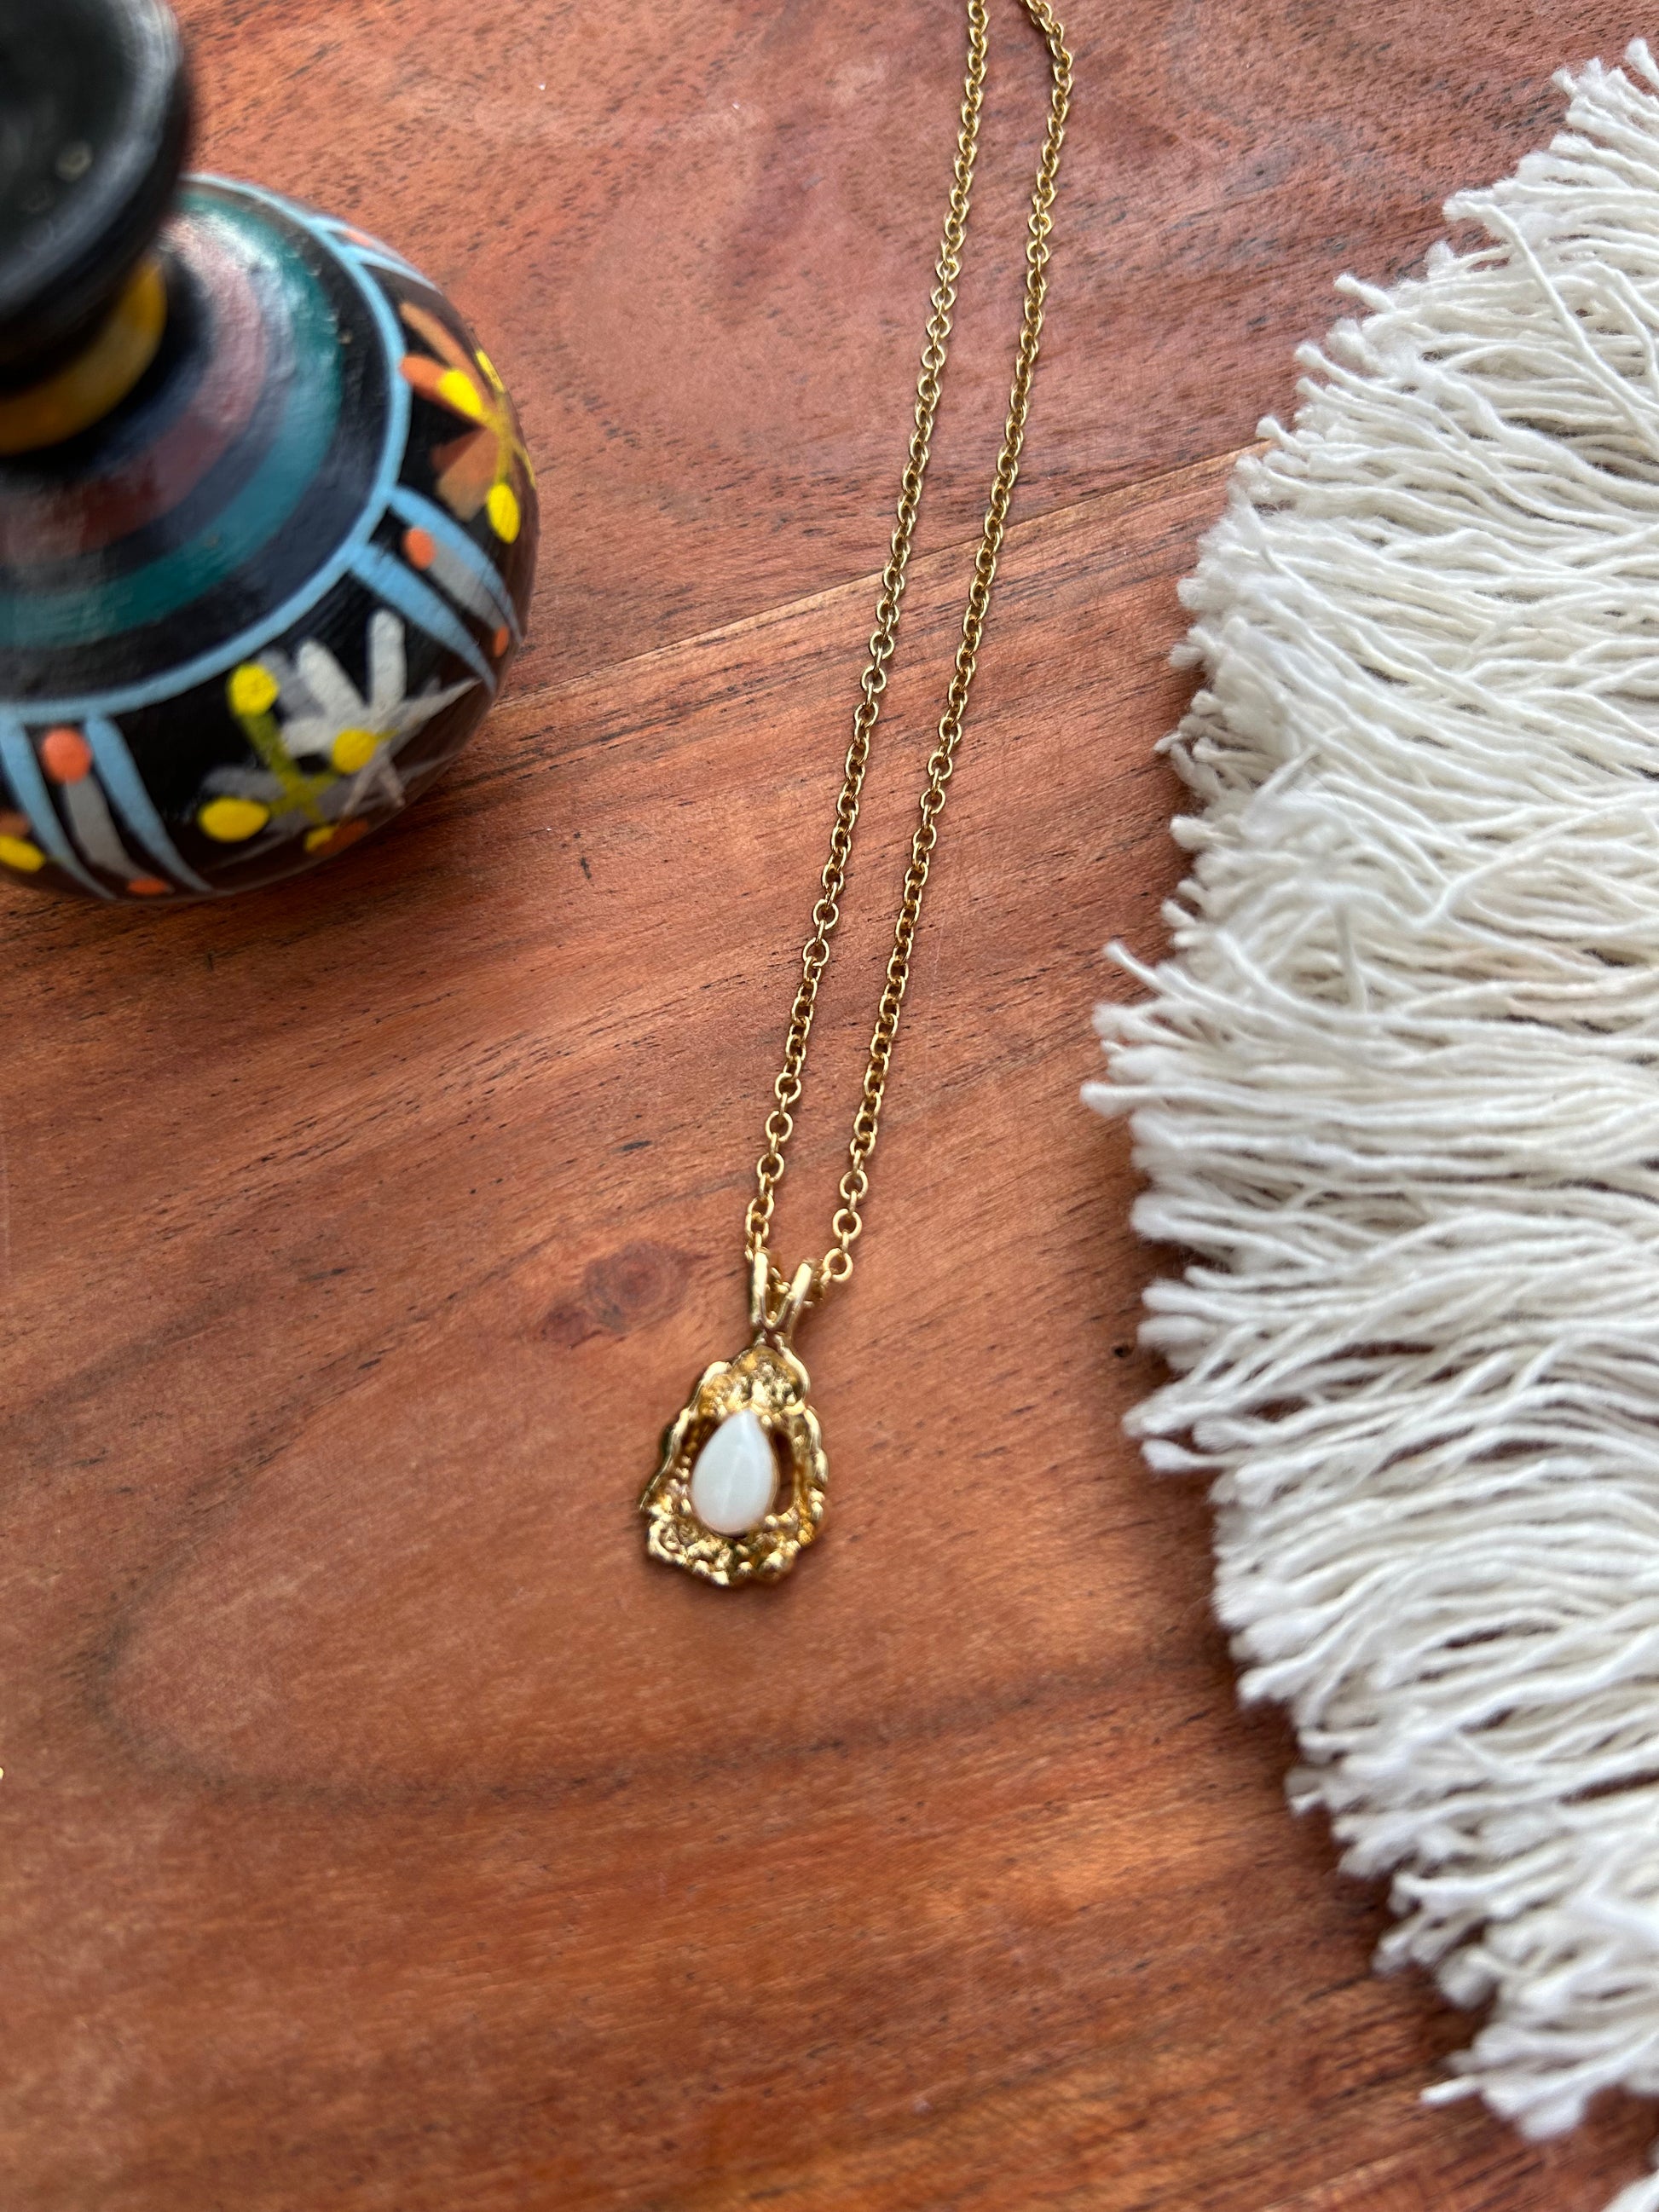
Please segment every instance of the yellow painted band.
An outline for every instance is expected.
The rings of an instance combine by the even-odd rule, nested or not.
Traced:
[[[136,385],[155,356],[166,325],[166,288],[159,264],[153,258],[142,265],[89,347],[52,377],[10,398],[0,398],[0,457],[36,451],[76,435],[113,409]]]

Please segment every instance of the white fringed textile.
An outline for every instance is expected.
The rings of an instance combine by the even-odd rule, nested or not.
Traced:
[[[1142,1232],[1196,1255],[1183,1277],[1152,1289],[1144,1334],[1176,1374],[1133,1418],[1152,1466],[1215,1476],[1218,1610],[1243,1665],[1243,1695],[1288,1705],[1304,1753],[1292,1800],[1326,1807],[1353,1872],[1392,1875],[1396,1921],[1381,1963],[1419,1962],[1455,2002],[1492,2009],[1435,2100],[1474,2092],[1534,2136],[1569,2128],[1606,2084],[1659,2096],[1659,74],[1639,43],[1617,69],[1565,76],[1569,129],[1505,182],[1448,204],[1487,240],[1389,292],[1345,282],[1364,313],[1307,354],[1296,428],[1268,422],[1184,592],[1203,686],[1168,750],[1202,808],[1175,826],[1194,865],[1170,920],[1170,957],[1135,970],[1148,995],[1100,1012],[1112,1079],[1089,1093],[1102,1111],[1133,1114]],[[1615,2212],[1659,2212],[1659,2175],[1621,2193]]]

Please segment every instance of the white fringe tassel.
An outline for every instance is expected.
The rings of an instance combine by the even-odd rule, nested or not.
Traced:
[[[1194,625],[1178,657],[1206,679],[1168,749],[1204,810],[1175,824],[1194,868],[1169,916],[1172,957],[1137,974],[1151,996],[1100,1013],[1113,1079],[1089,1091],[1102,1111],[1133,1113],[1143,1233],[1199,1255],[1151,1292],[1144,1334],[1176,1373],[1133,1418],[1152,1466],[1216,1475],[1218,1609],[1245,1666],[1243,1695],[1289,1705],[1304,1755],[1292,1800],[1327,1808],[1352,1871],[1392,1874],[1396,1924],[1380,1963],[1419,1962],[1455,2003],[1492,2010],[1437,2100],[1474,2092],[1535,2136],[1569,2128],[1606,2085],[1659,2096],[1659,70],[1639,42],[1619,70],[1565,76],[1570,129],[1506,182],[1448,204],[1491,240],[1388,293],[1344,280],[1365,312],[1307,352],[1296,428],[1268,422],[1183,593]],[[1659,2174],[1621,2193],[1615,2212],[1659,2212]]]

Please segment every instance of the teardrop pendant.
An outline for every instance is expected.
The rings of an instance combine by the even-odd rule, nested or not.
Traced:
[[[824,1510],[828,1468],[817,1419],[808,1401],[809,1376],[787,1342],[807,1285],[799,1275],[776,1315],[767,1312],[763,1277],[757,1267],[757,1328],[755,1340],[734,1359],[712,1364],[665,1438],[662,1462],[641,1501],[651,1555],[722,1587],[781,1577],[818,1532]]]
[[[751,1406],[727,1415],[705,1442],[693,1466],[689,1491],[691,1510],[706,1528],[726,1535],[744,1535],[759,1526],[772,1505],[776,1492],[777,1466],[771,1439]]]

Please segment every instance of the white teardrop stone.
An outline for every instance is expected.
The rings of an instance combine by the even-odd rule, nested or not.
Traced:
[[[709,1529],[726,1535],[739,1535],[757,1528],[771,1508],[775,1490],[777,1470],[772,1445],[756,1413],[745,1408],[726,1417],[705,1442],[695,1463],[690,1486],[690,1504],[698,1519]]]

